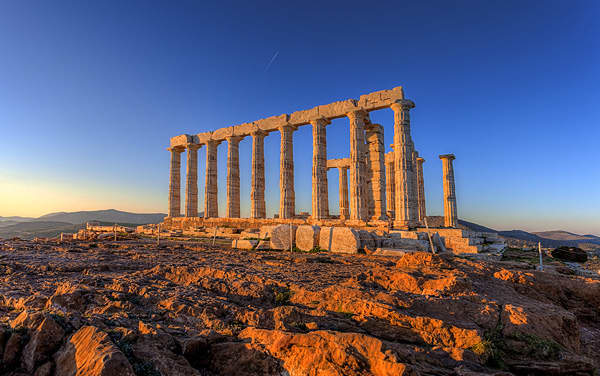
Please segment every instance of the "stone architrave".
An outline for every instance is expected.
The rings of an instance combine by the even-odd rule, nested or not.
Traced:
[[[423,164],[426,160],[420,157],[417,157],[416,162],[417,162],[416,166],[417,170],[418,202],[418,217],[420,222],[424,224],[424,221],[426,217],[425,190],[424,192]]]
[[[279,218],[293,218],[295,215],[295,201],[294,178],[293,142],[293,131],[295,131],[295,127],[285,125],[279,128],[281,135],[280,166],[280,203]]]
[[[206,172],[205,195],[204,217],[208,218],[214,218],[218,217],[218,194],[217,171],[217,147],[220,142],[211,140],[206,143],[207,148],[206,161]]]
[[[384,140],[384,130],[382,126],[378,124],[368,124],[366,132],[366,138],[368,150],[368,175],[370,199],[369,201],[370,207],[369,212],[373,220],[387,220],[386,209],[385,159]]]
[[[313,129],[313,143],[312,188],[312,218],[318,220],[329,218],[328,193],[327,168],[327,152],[326,127],[330,122],[325,119],[316,119],[311,122]]]
[[[348,185],[348,168],[342,167],[338,167],[339,175],[339,201],[340,219],[349,219],[350,212],[349,211]]]
[[[186,187],[186,196],[185,217],[198,217],[198,149],[203,145],[195,144],[188,144],[186,148],[187,150]]]
[[[171,152],[170,174],[169,195],[169,217],[181,217],[181,200],[180,196],[181,194],[180,190],[181,178],[181,152],[185,149],[181,147],[173,147],[166,149]]]
[[[227,174],[227,218],[240,218],[240,182],[239,159],[239,143],[242,139],[242,137],[227,137],[228,147]]]
[[[457,228],[457,207],[455,189],[455,183],[453,165],[453,161],[456,157],[452,154],[439,155],[439,157],[443,164],[443,178],[444,200],[444,227]]]
[[[411,138],[409,110],[414,107],[414,102],[407,100],[402,100],[395,103],[390,106],[394,113],[394,161],[395,187],[395,217],[394,226],[401,228],[414,228],[417,224],[418,219],[416,191],[414,193],[414,180],[415,176],[414,169],[413,156],[414,146]]]
[[[251,218],[266,218],[265,189],[265,171],[264,148],[264,138],[266,134],[260,131],[256,131],[251,133],[252,139],[252,163],[251,186]]]
[[[367,220],[368,209],[367,208],[367,201],[365,196],[366,188],[365,138],[365,112],[357,110],[347,113],[350,123],[350,177],[349,181],[350,189],[350,219],[355,220]]]

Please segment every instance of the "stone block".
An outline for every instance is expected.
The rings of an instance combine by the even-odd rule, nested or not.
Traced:
[[[303,225],[297,227],[296,234],[296,246],[301,250],[306,251],[310,251],[319,246],[320,227],[318,226]]]
[[[348,227],[325,227],[321,229],[319,239],[319,245],[321,249],[336,253],[357,253],[361,248],[361,240],[358,231]]]
[[[432,236],[432,241],[436,250],[437,253],[443,253],[447,252],[443,239],[440,237],[438,233],[434,233]]]
[[[257,245],[259,241],[257,240],[234,239],[232,242],[232,248],[241,249],[252,249]]]
[[[288,250],[295,245],[295,238],[296,234],[297,226],[288,224],[282,224],[274,227],[271,232],[270,243],[270,248],[280,250]]]
[[[271,237],[272,231],[276,226],[277,225],[266,225],[260,227],[259,238],[262,239],[266,239]]]
[[[395,256],[397,257],[406,255],[408,253],[412,253],[416,251],[414,250],[397,249],[393,248],[377,248],[373,254],[373,255],[380,256]]]

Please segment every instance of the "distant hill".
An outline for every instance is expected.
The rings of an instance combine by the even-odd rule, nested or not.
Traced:
[[[73,224],[81,224],[90,221],[95,221],[117,223],[144,224],[157,223],[161,222],[167,214],[159,213],[143,213],[143,214],[120,211],[113,209],[106,210],[70,212],[61,212],[46,214],[34,220],[37,221],[42,221],[65,222]]]
[[[31,239],[35,237],[55,237],[62,232],[70,233],[78,231],[84,225],[75,225],[67,222],[45,221],[33,221],[29,222],[22,222],[6,226],[0,227],[0,238],[8,238],[19,237],[25,239]]]
[[[573,240],[577,241],[582,240],[586,241],[590,240],[592,241],[596,240],[600,240],[600,237],[593,235],[580,235],[560,230],[554,230],[556,231],[535,232],[533,233],[543,238],[557,240],[566,240],[568,241]]]

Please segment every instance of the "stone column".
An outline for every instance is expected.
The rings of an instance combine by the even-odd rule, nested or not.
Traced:
[[[349,219],[349,211],[348,188],[348,177],[347,168],[343,167],[338,167],[339,175],[339,201],[340,219]]]
[[[265,172],[264,149],[264,138],[266,134],[260,131],[252,132],[252,163],[251,186],[251,218],[266,218],[265,190]]]
[[[181,153],[184,149],[181,147],[173,147],[166,149],[171,152],[170,176],[169,191],[169,217],[181,217],[181,207],[180,190],[181,178],[180,174],[181,160]]]
[[[279,218],[293,218],[295,215],[295,202],[294,179],[293,143],[293,131],[296,129],[292,126],[286,125],[279,128],[281,135],[280,168],[280,203]]]
[[[387,210],[387,214],[391,219],[395,218],[394,214],[395,196],[395,185],[394,162],[393,149],[389,154],[388,152],[390,158],[386,158],[386,196]]]
[[[390,106],[394,113],[394,160],[395,182],[395,217],[394,226],[402,228],[414,228],[417,223],[418,217],[416,193],[414,190],[415,185],[413,181],[415,177],[414,171],[413,154],[414,146],[411,138],[410,127],[410,119],[409,110],[414,107],[414,103],[409,100],[402,100],[395,103]]]
[[[328,195],[327,164],[326,125],[330,123],[327,119],[319,119],[311,121],[313,132],[312,189],[312,218],[318,220],[329,218]]]
[[[228,147],[227,174],[227,218],[240,218],[240,182],[239,159],[239,143],[242,139],[242,137],[227,137]]]
[[[417,162],[416,167],[417,171],[418,201],[418,215],[419,221],[423,224],[426,217],[425,193],[424,190],[423,165],[425,161],[422,157],[417,157],[416,162]]]
[[[412,190],[414,197],[416,208],[416,222],[417,226],[423,226],[424,224],[420,216],[419,207],[419,189],[418,178],[417,163],[417,159],[419,155],[415,149],[413,143],[412,163],[413,161],[413,178],[412,180],[413,186]]]
[[[204,214],[205,218],[214,218],[218,217],[218,194],[217,171],[217,147],[220,141],[208,141],[206,145],[207,146],[206,163],[206,176],[205,193]]]
[[[455,189],[455,183],[453,167],[453,161],[456,157],[452,154],[448,154],[439,156],[443,163],[443,178],[444,200],[444,227],[457,228],[457,207]]]
[[[202,146],[198,144],[187,144],[187,160],[186,183],[186,196],[185,217],[198,217],[198,149]]]
[[[387,220],[386,209],[386,188],[384,138],[384,130],[382,126],[378,124],[371,124],[367,127],[366,134],[366,138],[368,150],[368,178],[370,189],[369,189],[371,196],[369,202],[372,207],[370,210],[373,220]]]
[[[350,219],[355,220],[367,220],[367,201],[364,194],[366,190],[365,152],[365,134],[364,130],[365,124],[365,112],[357,110],[347,114],[350,121],[350,213]]]

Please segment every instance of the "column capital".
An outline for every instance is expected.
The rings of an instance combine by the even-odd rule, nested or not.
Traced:
[[[355,109],[357,110],[353,110],[347,113],[346,116],[352,120],[358,118],[363,118],[367,117],[368,113],[368,112],[362,109]]]
[[[442,160],[446,159],[450,160],[454,160],[455,158],[454,154],[445,154],[443,155],[439,155],[439,158]]]
[[[227,136],[226,139],[228,143],[239,143],[242,139],[243,141],[244,136]]]
[[[413,101],[409,100],[400,100],[390,105],[390,108],[394,111],[402,111],[409,110],[415,107],[415,105]]]
[[[331,124],[331,122],[329,119],[325,118],[319,118],[311,120],[310,119],[310,124],[312,124],[314,126],[319,125],[323,125],[325,126]]]
[[[253,130],[248,134],[253,137],[260,136],[264,137],[268,135],[269,132],[259,129],[255,129],[257,130]]]
[[[425,159],[421,157],[418,157],[417,160],[417,162],[421,164],[425,162]]]
[[[206,143],[206,145],[213,145],[217,146],[223,142],[223,140],[207,140]]]
[[[185,145],[185,148],[189,150],[197,150],[199,149],[204,145],[200,144],[189,143]]]
[[[297,126],[296,126],[289,124],[285,124],[280,126],[279,125],[278,129],[280,132],[284,132],[282,131],[287,130],[292,131],[292,132],[297,130]]]
[[[170,147],[165,149],[167,150],[173,153],[173,152],[177,153],[181,153],[186,150],[184,146],[173,146],[175,147]]]

